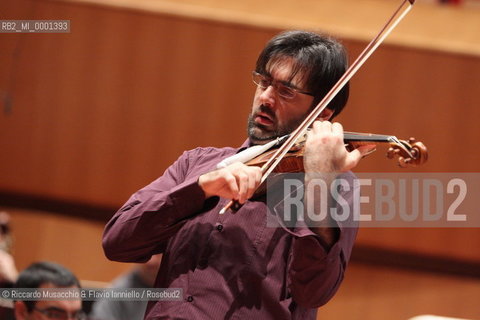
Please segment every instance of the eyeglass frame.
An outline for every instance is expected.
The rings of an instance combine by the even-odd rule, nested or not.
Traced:
[[[303,91],[295,87],[290,83],[286,81],[276,80],[269,76],[260,73],[256,71],[252,71],[252,79],[253,83],[264,90],[271,86],[273,87],[279,96],[285,99],[290,100],[294,99],[297,93],[303,94],[311,96],[315,96],[312,93]],[[280,88],[284,88],[292,91],[293,93],[292,97],[283,95],[279,89]],[[268,85],[263,85],[256,81],[257,77],[259,80],[263,80],[267,81]]]
[[[67,311],[60,308],[52,307],[48,307],[44,309],[39,309],[41,308],[34,307],[33,310],[39,312],[43,315],[47,317],[49,319],[59,319],[66,320],[70,319],[79,320],[87,320],[87,314],[82,310],[75,311],[74,313],[70,313]],[[47,314],[52,311],[60,313],[58,314],[62,313],[67,316],[65,317],[67,318],[52,318]]]

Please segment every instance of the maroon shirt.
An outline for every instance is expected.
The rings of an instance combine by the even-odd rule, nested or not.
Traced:
[[[306,227],[287,228],[275,228],[267,226],[267,215],[272,214],[264,201],[248,201],[235,213],[229,211],[219,216],[219,211],[230,200],[216,197],[207,199],[196,181],[200,175],[215,169],[216,164],[223,159],[236,153],[239,149],[227,148],[199,148],[186,152],[158,179],[133,195],[108,223],[104,232],[103,245],[107,257],[112,260],[124,262],[145,262],[154,254],[163,252],[163,260],[154,286],[160,288],[183,288],[183,301],[155,301],[149,303],[144,319],[316,319],[316,308],[326,303],[334,294],[341,283],[356,235],[357,229],[339,226],[340,232],[339,240],[327,251],[322,245],[319,237]],[[352,195],[342,194],[352,207]]]

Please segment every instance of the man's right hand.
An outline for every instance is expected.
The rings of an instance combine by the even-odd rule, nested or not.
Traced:
[[[251,167],[239,162],[230,165],[224,168],[213,171],[200,176],[198,180],[199,185],[205,193],[206,198],[217,196],[235,200],[242,204],[251,197],[252,197],[260,182],[262,175],[260,167]]]

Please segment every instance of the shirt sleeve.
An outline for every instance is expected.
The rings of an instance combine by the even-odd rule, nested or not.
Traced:
[[[339,194],[343,200],[342,207],[335,201],[337,210],[344,210],[346,203],[348,208],[348,215],[343,211],[344,216],[349,217],[343,221],[335,220],[339,234],[338,239],[330,248],[326,248],[322,239],[302,222],[297,222],[293,228],[287,228],[282,224],[283,228],[295,236],[289,258],[289,287],[293,300],[298,304],[307,308],[317,308],[327,303],[334,295],[342,282],[356,236],[359,224],[353,220],[355,195],[360,190],[353,182],[355,177],[351,172],[340,177],[348,182],[349,187],[340,189]],[[281,203],[275,207],[275,211],[281,210]]]
[[[103,246],[105,254],[110,260],[125,262],[146,262],[154,254],[163,252],[167,242],[179,229],[184,223],[185,219],[201,211],[205,204],[205,196],[203,191],[197,183],[198,177],[196,176],[186,178],[190,163],[190,152],[185,152],[176,162],[165,171],[164,175],[131,196],[127,202],[111,219],[106,225],[103,236]]]

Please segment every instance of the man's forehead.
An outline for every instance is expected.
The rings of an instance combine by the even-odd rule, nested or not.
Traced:
[[[271,76],[278,80],[288,82],[300,88],[304,86],[305,79],[306,79],[304,70],[301,69],[293,58],[289,57],[279,57],[270,59],[265,68],[267,73]]]

